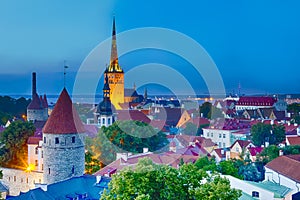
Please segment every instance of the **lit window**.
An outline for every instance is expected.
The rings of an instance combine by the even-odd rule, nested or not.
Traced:
[[[55,144],[59,144],[59,138],[57,136],[55,139]]]

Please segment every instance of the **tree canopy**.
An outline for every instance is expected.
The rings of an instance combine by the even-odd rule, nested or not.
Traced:
[[[300,104],[298,103],[291,103],[293,104],[289,104],[287,108],[287,111],[291,113],[292,121],[295,123],[300,124]]]
[[[180,199],[184,200],[201,199],[208,199],[233,200],[238,199],[241,195],[241,191],[230,188],[230,183],[228,180],[216,175],[209,176],[205,171],[200,169],[195,164],[185,164],[176,169],[166,165],[156,165],[148,158],[140,159],[134,171],[129,168],[123,170],[118,174],[113,175],[112,180],[109,184],[109,191],[104,191],[101,200],[110,200],[114,199],[121,200],[134,199],[163,200]]]
[[[203,103],[199,108],[201,114],[202,112],[202,114],[204,118],[212,119],[221,118],[225,116],[223,115],[221,110],[218,108],[214,106],[209,102],[207,102]]]
[[[86,142],[88,150],[93,153],[96,158],[106,165],[110,163],[115,160],[116,153],[126,152],[137,153],[143,153],[143,148],[147,148],[152,152],[156,151],[162,148],[168,144],[168,141],[164,133],[158,132],[151,126],[145,123],[137,121],[118,121],[107,127],[102,127],[99,132],[96,138],[90,139],[89,137]]]
[[[4,130],[0,136],[0,144],[2,144],[0,148],[0,165],[4,167],[21,168],[26,167],[27,160],[28,154],[27,142],[28,138],[34,134],[35,129],[34,125],[30,122],[24,122],[19,120],[13,122]]]
[[[258,123],[251,127],[251,140],[253,141],[254,145],[258,146],[265,145],[267,141],[270,145],[276,144],[274,145],[276,145],[280,143],[285,140],[285,127],[281,125],[275,125],[277,124],[272,125],[268,124]]]
[[[7,96],[0,96],[0,124],[4,125],[7,121],[8,120],[13,118],[14,117],[21,118],[23,114],[26,114],[27,107],[29,104],[31,100],[27,100],[23,97],[19,98],[20,99],[15,99],[11,97]]]

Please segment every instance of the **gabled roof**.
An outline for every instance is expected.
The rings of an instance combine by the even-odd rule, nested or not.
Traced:
[[[131,120],[144,122],[149,124],[151,121],[142,111],[136,110],[118,110],[117,113],[117,120]]]
[[[138,94],[135,89],[127,88],[125,88],[124,91],[124,96],[127,97],[138,97]]]
[[[85,131],[84,127],[75,108],[73,107],[71,99],[66,89],[64,88],[60,95],[56,104],[52,112],[43,129],[43,133],[54,134],[60,134],[79,133],[84,133]]]
[[[161,107],[160,107],[154,107],[152,108],[152,112],[153,114],[155,119],[164,120],[166,126],[171,126],[175,127],[178,123],[184,110],[180,108]]]
[[[282,156],[278,157],[270,162],[264,167],[266,167],[276,172],[293,180],[299,183],[300,183],[300,175],[299,171],[300,167],[300,154],[296,154],[298,155],[292,155]]]
[[[260,153],[262,152],[263,148],[264,147],[249,147],[248,149],[251,156],[255,156]]]
[[[231,145],[230,149],[231,148],[237,143],[241,146],[240,147],[244,149],[245,147],[246,149],[248,145],[253,143],[250,142],[252,141],[246,140],[237,140]]]
[[[220,158],[226,158],[226,149],[222,148],[217,148],[219,149],[214,149],[213,152],[215,152],[218,156]],[[223,149],[223,153],[222,155],[222,151]]]
[[[293,136],[295,137],[292,136],[290,137],[286,137],[287,142],[288,140],[289,145],[300,145],[300,136]]]
[[[42,103],[41,100],[37,94],[34,94],[32,100],[28,106],[27,109],[38,110],[44,109],[43,105],[43,101]]]

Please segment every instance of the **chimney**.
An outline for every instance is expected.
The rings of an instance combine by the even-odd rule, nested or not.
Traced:
[[[36,91],[36,72],[33,72],[32,75],[32,99],[33,97],[37,92]]]
[[[126,162],[127,162],[128,156],[128,154],[126,153],[116,153],[116,160],[120,159],[121,158]]]
[[[149,149],[147,148],[143,148],[143,153],[148,153],[149,151]]]
[[[279,150],[279,156],[283,156],[283,150]]]

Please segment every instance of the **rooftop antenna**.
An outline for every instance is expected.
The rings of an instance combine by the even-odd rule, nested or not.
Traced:
[[[66,86],[66,70],[68,67],[66,64],[66,60],[64,60],[64,89]]]

